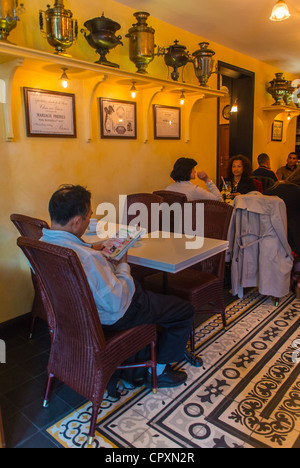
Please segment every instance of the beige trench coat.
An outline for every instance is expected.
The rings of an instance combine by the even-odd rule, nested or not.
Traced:
[[[236,296],[241,288],[250,287],[258,287],[259,292],[263,295],[268,295],[279,298],[289,293],[290,287],[290,278],[293,262],[292,252],[287,240],[287,220],[285,203],[278,197],[265,196],[256,191],[248,194],[237,196],[233,204],[234,210],[229,231],[230,253],[232,264],[231,268],[232,294]]]

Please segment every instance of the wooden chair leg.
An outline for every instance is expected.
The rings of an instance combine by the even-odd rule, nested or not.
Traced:
[[[192,330],[190,336],[190,351],[193,355],[195,352],[195,325],[193,321],[193,325]]]
[[[156,363],[157,365],[156,354],[156,344],[157,343],[153,342],[151,344],[151,358],[152,364],[151,368],[152,386],[152,393],[156,394],[157,392],[157,368]]]
[[[46,387],[45,395],[44,398],[43,407],[47,407],[48,405],[50,390],[51,385],[54,375],[50,373],[48,376]]]
[[[100,405],[97,405],[93,404],[92,415],[90,424],[90,428],[88,436],[88,446],[91,446],[93,443],[95,436],[95,432],[98,414],[99,409]]]
[[[223,328],[226,329],[227,327],[226,314],[225,309],[221,314],[222,318]]]
[[[197,367],[201,367],[203,366],[203,362],[201,358],[196,355],[195,350],[195,326],[193,322],[193,325],[190,336],[190,349],[188,350],[189,349],[186,350],[184,355],[187,361],[193,366]]]

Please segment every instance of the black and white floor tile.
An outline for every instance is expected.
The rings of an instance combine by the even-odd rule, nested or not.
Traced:
[[[105,398],[100,411],[94,447],[142,448],[247,448],[256,447],[285,448],[300,447],[300,361],[297,357],[297,344],[300,337],[300,300],[291,294],[282,299],[276,308],[271,298],[261,296],[255,291],[250,291],[245,297],[231,304],[227,309],[228,327],[223,331],[220,316],[213,316],[197,329],[197,349],[204,362],[203,368],[195,368],[185,362],[179,363],[177,367],[185,369],[189,377],[185,385],[172,389],[160,389],[156,395],[144,387],[130,391],[125,390],[120,399]],[[47,429],[48,435],[67,448],[81,448],[86,446],[92,404],[87,403]]]

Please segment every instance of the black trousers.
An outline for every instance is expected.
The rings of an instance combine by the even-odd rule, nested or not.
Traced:
[[[161,330],[158,335],[157,348],[157,362],[161,364],[166,364],[179,361],[183,359],[187,343],[192,329],[194,314],[194,307],[188,302],[176,297],[160,294],[145,290],[141,286],[138,282],[135,282],[136,290],[132,302],[130,306],[122,318],[112,325],[103,325],[104,331],[120,331],[144,324],[157,324]]]

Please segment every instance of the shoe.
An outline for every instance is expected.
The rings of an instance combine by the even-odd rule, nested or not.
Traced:
[[[187,374],[183,371],[174,370],[170,365],[166,365],[166,367],[162,374],[160,374],[157,378],[157,387],[160,388],[170,388],[179,386],[183,384],[187,379]],[[152,374],[148,373],[145,380],[145,384],[148,388],[152,386],[152,380],[151,375]]]

